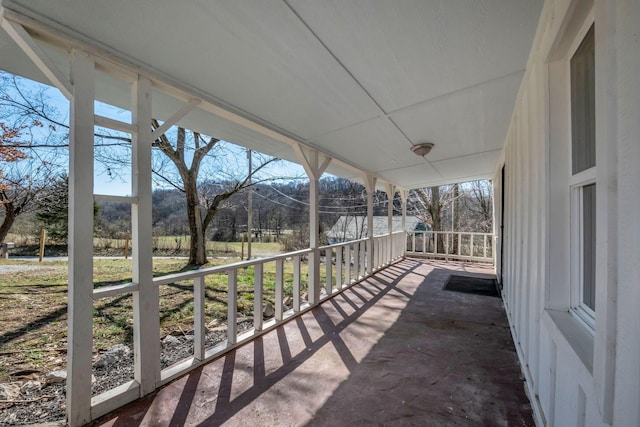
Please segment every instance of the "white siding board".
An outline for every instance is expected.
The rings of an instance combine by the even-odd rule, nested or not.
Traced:
[[[540,414],[538,421],[547,425],[623,426],[640,425],[640,338],[640,290],[637,279],[640,275],[640,223],[636,213],[640,211],[640,178],[640,86],[640,41],[632,35],[640,25],[640,5],[634,0],[605,1],[595,0],[596,44],[597,159],[598,212],[597,311],[595,337],[568,313],[571,302],[570,283],[569,151],[570,124],[566,69],[567,41],[592,13],[589,1],[548,0],[513,116],[504,151],[505,185],[504,252],[503,266],[505,304],[526,376],[534,407]],[[559,315],[549,316],[544,310],[554,310]]]

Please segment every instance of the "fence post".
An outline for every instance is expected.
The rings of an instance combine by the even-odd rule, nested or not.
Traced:
[[[128,231],[125,236],[125,237],[124,256],[126,261],[128,259],[129,251],[130,234]]]
[[[43,261],[45,247],[46,235],[46,229],[42,228],[41,231],[40,235],[39,254],[39,262]]]

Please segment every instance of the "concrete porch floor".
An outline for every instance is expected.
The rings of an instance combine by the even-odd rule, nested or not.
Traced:
[[[487,275],[492,273],[492,266],[427,260],[405,259],[344,292],[331,300],[155,392],[104,417],[92,425],[99,426],[327,426],[378,425],[453,426],[534,426],[530,403],[524,391],[520,370],[501,299],[444,291],[442,287],[450,274]]]

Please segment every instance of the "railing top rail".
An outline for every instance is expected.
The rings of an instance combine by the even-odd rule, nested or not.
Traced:
[[[365,242],[369,239],[367,238],[360,238],[362,239],[348,240],[350,241],[341,242],[329,245],[327,245],[319,247],[320,250],[332,249],[337,247],[350,245],[356,243]]]
[[[292,252],[261,258],[212,267],[184,272],[171,274],[154,278],[153,283],[157,286],[164,285],[178,281],[187,280],[199,277],[203,277],[212,274],[217,274],[226,272],[230,270],[249,267],[258,264],[262,264],[292,257],[305,255],[312,252],[312,248],[308,248]],[[367,241],[369,237],[323,246],[318,249],[325,250]],[[382,234],[384,235],[374,236],[374,238],[388,237],[388,234]],[[392,235],[397,235],[405,232],[403,231],[397,231],[392,233]]]
[[[338,243],[322,246],[318,249],[322,250],[330,249],[342,246],[350,245],[355,243],[366,242],[370,237],[363,237],[365,238],[356,239]],[[389,233],[382,234],[373,236],[375,238],[385,238],[389,236]],[[395,236],[405,232],[404,231],[396,231],[391,234]]]
[[[495,233],[487,232],[481,232],[459,231],[444,231],[422,230],[414,230],[407,233],[412,234],[418,234],[416,233],[424,234],[428,233],[429,234],[438,234],[436,233],[445,234],[457,234],[476,235],[480,235],[493,236],[494,234]]]
[[[272,256],[244,261],[212,267],[167,275],[154,278],[153,283],[157,286],[164,285],[178,281],[192,279],[198,277],[203,277],[212,274],[224,273],[228,271],[276,261],[296,256],[301,256],[309,253],[313,250],[309,249],[305,249]]]

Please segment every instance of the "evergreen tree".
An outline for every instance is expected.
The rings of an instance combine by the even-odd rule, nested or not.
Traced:
[[[62,175],[55,179],[50,187],[48,192],[39,200],[36,215],[37,219],[42,222],[47,232],[48,239],[53,242],[61,244],[66,244],[68,240],[68,215],[69,193],[69,184],[67,175]],[[97,224],[96,220],[99,212],[99,207],[94,201],[94,230]]]

